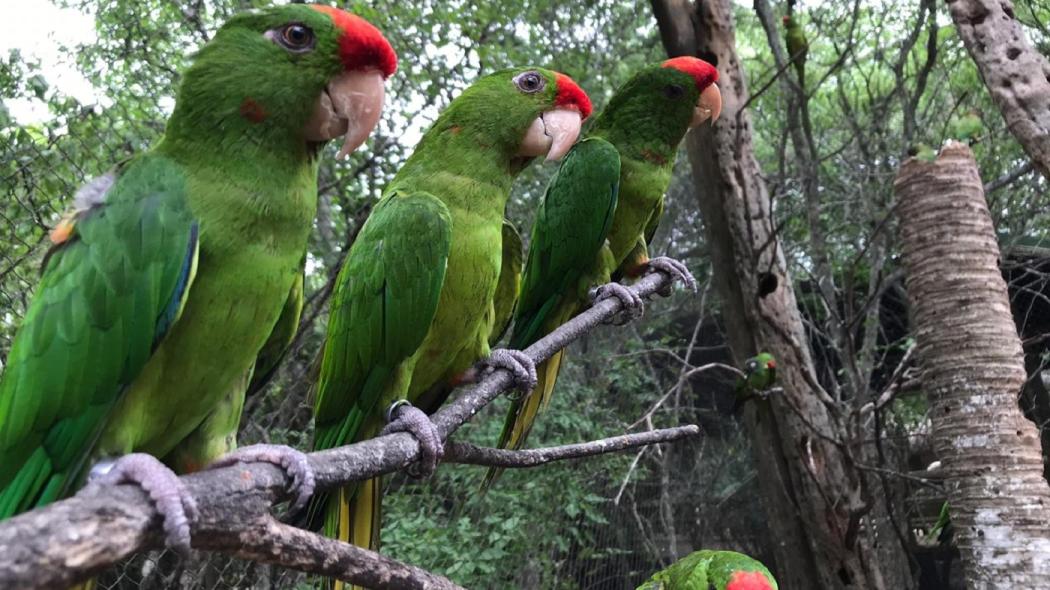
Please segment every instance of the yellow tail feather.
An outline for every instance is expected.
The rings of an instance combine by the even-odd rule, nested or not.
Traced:
[[[334,538],[374,550],[379,550],[382,491],[382,480],[377,477],[353,486],[341,488],[335,501],[326,518],[326,534]],[[334,590],[344,590],[346,586],[342,581],[330,580],[326,586]],[[366,590],[355,585],[352,590]]]
[[[565,350],[556,352],[550,359],[536,366],[538,380],[536,387],[523,399],[512,424],[509,429],[505,424],[498,447],[517,450],[523,448],[527,437],[532,428],[539,413],[546,410],[550,403],[564,356]],[[493,467],[489,469],[480,489],[481,493],[485,493],[503,472],[502,468]]]
[[[95,590],[97,586],[97,579],[92,579],[72,587],[68,590]]]

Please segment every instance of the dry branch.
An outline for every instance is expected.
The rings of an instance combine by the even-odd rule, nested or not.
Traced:
[[[286,474],[272,465],[255,463],[196,473],[181,478],[196,500],[201,514],[192,527],[193,548],[219,551],[243,558],[333,577],[379,589],[430,588],[458,588],[447,579],[375,553],[282,524],[269,514],[275,504],[289,499]],[[136,487],[126,485],[102,490],[92,490],[0,523],[0,588],[63,588],[96,574],[133,553],[160,547],[161,522],[146,494]],[[415,439],[406,433],[398,433],[308,455],[320,491],[402,469],[417,459],[419,450]],[[562,459],[599,454],[696,435],[699,428],[689,426],[611,438],[578,445],[515,452],[499,451],[450,442],[448,459],[466,463],[507,467],[526,467]],[[504,370],[497,370],[444,406],[432,418],[444,440],[512,385],[511,376]],[[621,311],[620,302],[614,298],[601,301],[524,351],[538,363]],[[644,277],[630,288],[645,298],[672,282],[666,274],[656,273]]]

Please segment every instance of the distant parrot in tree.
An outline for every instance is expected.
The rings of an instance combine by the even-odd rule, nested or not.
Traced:
[[[805,67],[809,46],[808,41],[802,27],[796,19],[790,15],[785,15],[782,19],[783,26],[785,27],[785,37],[789,58],[793,63],[796,70],[800,86],[804,91],[805,87]]]
[[[765,566],[747,555],[731,551],[700,550],[693,553],[679,560],[667,568],[655,574],[647,581],[636,590],[778,590],[778,584]]]
[[[979,111],[972,109],[964,114],[952,120],[950,127],[951,138],[966,143],[971,146],[978,142],[983,131],[983,123]]]
[[[525,387],[535,382],[535,370],[527,356],[517,351],[489,350],[496,322],[498,282],[503,264],[503,237],[517,233],[504,225],[503,214],[514,178],[536,155],[559,160],[578,138],[582,120],[592,111],[587,95],[566,75],[539,68],[516,68],[487,75],[470,86],[444,110],[384,192],[350,250],[336,281],[315,404],[316,449],[326,449],[376,436],[387,422],[384,432],[409,431],[421,442],[423,470],[432,471],[442,452],[441,439],[426,415],[413,404],[427,391],[461,379],[478,360],[509,369]],[[378,546],[381,488],[378,478],[315,499],[310,515],[313,525],[323,511],[326,534],[364,546]]]
[[[733,408],[733,414],[748,401],[752,399],[757,395],[761,396],[768,390],[774,386],[776,379],[776,363],[774,357],[769,353],[763,352],[747,360],[744,365],[744,375],[738,379],[735,387],[736,399]]]
[[[664,257],[649,260],[647,247],[656,230],[664,205],[664,194],[670,182],[677,149],[688,130],[720,115],[721,99],[715,67],[694,57],[679,57],[642,69],[617,91],[592,126],[587,137],[572,150],[547,188],[533,230],[509,347],[521,351],[576,315],[596,298],[617,297],[636,315],[643,304],[633,292],[609,280],[637,276],[654,269],[667,272],[695,288],[695,282],[682,263]],[[564,354],[562,350],[538,367],[538,388],[512,403],[499,442],[500,448],[522,448],[539,412],[549,404]],[[502,470],[491,468],[484,485],[487,489]]]
[[[908,155],[925,162],[932,162],[936,160],[937,155],[937,151],[928,144],[924,143],[919,143],[909,148]]]
[[[384,80],[396,69],[396,54],[381,33],[365,20],[331,7],[290,5],[234,15],[199,53],[185,75],[162,142],[86,185],[75,195],[74,210],[50,233],[53,246],[43,262],[43,277],[12,346],[0,387],[0,519],[61,499],[89,477],[100,484],[135,482],[147,490],[163,513],[168,545],[187,550],[194,505],[175,475],[154,457],[184,469],[200,468],[215,459],[211,449],[231,446],[208,437],[225,435],[229,428],[200,428],[217,411],[235,424],[252,365],[272,330],[300,270],[316,208],[318,154],[326,141],[345,134],[341,155],[355,149],[371,134],[382,108]],[[295,452],[247,447],[238,459],[282,462]]]

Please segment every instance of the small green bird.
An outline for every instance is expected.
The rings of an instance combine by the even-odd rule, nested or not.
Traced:
[[[767,391],[774,386],[776,381],[776,363],[774,358],[771,354],[763,352],[745,361],[744,368],[744,375],[738,379],[735,388],[736,399],[731,412],[735,414],[744,404],[757,396],[763,398],[768,395]]]
[[[572,150],[549,185],[539,208],[533,230],[509,347],[521,351],[573,317],[597,298],[618,297],[629,312],[640,313],[642,302],[633,292],[609,280],[637,276],[654,269],[662,270],[694,287],[696,282],[681,263],[664,257],[649,260],[647,247],[660,220],[678,146],[689,129],[720,115],[721,95],[716,83],[717,69],[695,57],[678,57],[640,70],[617,91],[589,130],[588,137]],[[549,404],[564,355],[562,350],[538,367],[538,388],[512,403],[498,445],[502,448],[522,448],[539,412]],[[492,468],[482,487],[488,488],[502,470]]]
[[[950,125],[950,133],[952,138],[972,146],[979,141],[984,128],[980,113],[975,109],[971,109],[964,114],[954,119]]]
[[[423,468],[432,471],[442,453],[441,438],[425,414],[413,405],[424,393],[458,380],[476,361],[489,357],[487,364],[506,367],[527,387],[535,382],[535,370],[527,356],[517,351],[490,350],[490,340],[497,329],[497,313],[507,314],[505,302],[495,302],[504,270],[503,242],[506,235],[513,243],[516,233],[505,225],[503,215],[513,180],[537,155],[559,160],[571,147],[592,107],[586,94],[566,75],[532,67],[503,70],[478,79],[443,111],[389,185],[356,239],[338,276],[334,292],[315,405],[316,449],[325,449],[377,436],[384,423],[394,419],[383,432],[408,431],[420,441]],[[363,546],[378,547],[381,489],[378,478],[317,498],[311,508],[311,522],[325,512],[325,534]]]
[[[647,581],[636,590],[778,590],[778,584],[766,567],[756,560],[744,554],[731,551],[700,550],[693,553],[679,560],[667,568],[656,573]]]
[[[396,69],[396,54],[381,33],[365,20],[330,7],[290,5],[239,14],[230,19],[198,54],[184,76],[163,140],[154,148],[84,186],[74,197],[74,210],[51,232],[52,248],[44,262],[42,279],[12,346],[0,386],[0,520],[66,496],[88,477],[89,468],[98,484],[137,482],[157,499],[169,545],[187,550],[194,505],[175,475],[155,458],[172,466],[179,456],[182,469],[200,468],[214,459],[211,449],[224,448],[222,428],[198,430],[217,411],[234,421],[239,413],[236,391],[242,396],[258,352],[270,334],[299,272],[316,211],[318,154],[326,141],[345,134],[342,154],[357,148],[371,133],[382,109],[384,80]],[[268,460],[273,448],[238,456],[245,460]]]
[[[785,15],[782,19],[783,26],[785,27],[785,39],[790,61],[793,62],[797,75],[800,87],[804,90],[806,88],[805,83],[805,66],[807,58],[809,45],[802,27],[796,19],[790,15]]]

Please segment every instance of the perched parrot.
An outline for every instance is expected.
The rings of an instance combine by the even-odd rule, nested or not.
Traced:
[[[578,144],[564,160],[543,197],[533,230],[509,347],[520,351],[554,330],[590,304],[592,299],[615,296],[636,313],[643,303],[633,292],[609,280],[625,276],[634,278],[652,269],[663,270],[695,287],[695,282],[682,264],[664,257],[649,260],[647,247],[660,220],[678,146],[689,129],[718,117],[722,106],[715,67],[695,57],[678,57],[641,70],[616,92],[588,132],[588,138]],[[562,350],[537,368],[539,377],[536,390],[512,402],[499,442],[501,448],[521,449],[539,411],[549,403],[564,354]],[[491,468],[482,487],[488,488],[502,470]]]
[[[667,568],[658,572],[636,590],[778,590],[777,582],[763,564],[746,555],[731,551],[700,550],[693,553],[679,560]]]
[[[785,27],[785,39],[790,61],[794,63],[800,87],[805,90],[805,65],[808,52],[809,44],[801,25],[790,15],[785,15],[782,19],[783,26]]]
[[[909,148],[908,153],[909,156],[914,157],[925,162],[932,162],[936,160],[938,154],[937,150],[933,149],[929,144],[923,143],[919,143]]]
[[[377,436],[385,421],[392,421],[383,432],[408,431],[420,441],[424,470],[431,471],[441,455],[441,439],[425,414],[413,405],[424,392],[458,380],[476,362],[488,356],[487,365],[509,368],[526,387],[536,378],[528,357],[516,351],[489,350],[498,312],[494,300],[503,261],[504,211],[514,177],[537,155],[559,160],[577,139],[582,122],[592,110],[587,95],[566,75],[538,68],[519,68],[486,75],[467,89],[443,111],[384,192],[350,250],[335,284],[315,403],[315,449],[326,449]],[[378,546],[381,486],[378,478],[315,499],[309,518],[315,526],[323,513],[326,534],[364,546]]]
[[[978,142],[983,131],[983,123],[979,111],[972,109],[964,114],[952,120],[950,127],[951,138],[972,146]]]
[[[746,361],[744,365],[744,375],[738,379],[735,388],[736,400],[732,410],[733,414],[740,409],[746,402],[757,396],[764,396],[766,391],[775,386],[776,376],[776,363],[774,358],[770,353],[762,352]]]
[[[135,482],[148,491],[162,512],[169,546],[188,549],[193,502],[172,472],[155,458],[186,469],[203,467],[216,457],[207,449],[230,446],[207,440],[213,429],[201,426],[216,411],[235,423],[243,396],[256,356],[271,333],[297,279],[315,213],[318,157],[324,142],[345,134],[341,154],[354,150],[371,134],[382,108],[384,80],[396,69],[396,54],[381,33],[362,18],[325,6],[290,5],[239,14],[228,21],[199,53],[184,76],[164,138],[157,146],[87,184],[74,197],[74,210],[50,233],[53,246],[44,261],[41,281],[13,343],[0,385],[0,519],[63,498],[89,477],[100,484]]]

